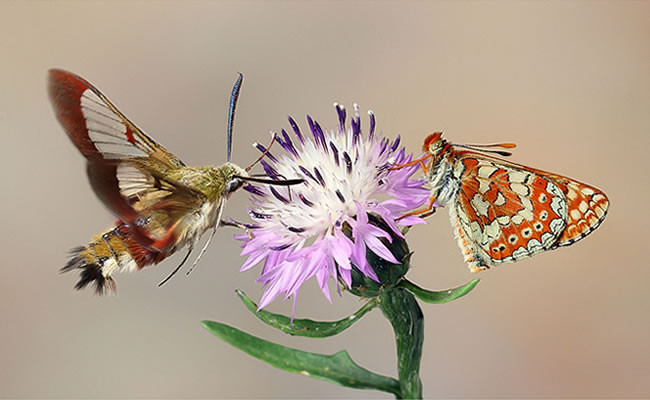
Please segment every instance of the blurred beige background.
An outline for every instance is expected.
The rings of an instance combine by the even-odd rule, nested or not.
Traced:
[[[223,163],[227,100],[238,70],[246,76],[237,117],[233,161],[245,166],[258,155],[249,144],[268,139],[268,131],[289,127],[285,115],[292,114],[305,128],[304,115],[308,112],[327,127],[335,127],[334,101],[376,111],[379,130],[390,136],[402,134],[410,151],[418,153],[424,136],[437,129],[457,143],[517,141],[514,161],[568,175],[605,189],[612,203],[606,222],[592,236],[578,244],[480,274],[483,281],[471,295],[449,305],[423,305],[427,329],[421,370],[426,398],[577,397],[650,397],[650,330],[648,172],[650,121],[650,2],[172,2],[0,2],[0,7],[0,116],[2,197],[0,308],[0,397],[58,398],[391,398],[382,392],[352,390],[277,370],[244,354],[206,333],[198,322],[203,319],[223,321],[259,336],[310,351],[330,353],[346,348],[361,365],[379,373],[396,375],[395,350],[390,326],[377,310],[339,337],[319,340],[292,338],[259,323],[241,304],[233,292],[238,287],[259,300],[258,269],[239,274],[242,261],[232,230],[222,229],[198,269],[187,279],[182,273],[162,289],[155,286],[179,262],[180,256],[140,273],[118,276],[119,296],[101,298],[71,289],[78,276],[57,274],[69,250],[112,224],[113,219],[94,196],[87,182],[83,159],[56,122],[45,94],[46,69],[59,66],[82,75],[102,89],[132,120],[190,165]],[[414,254],[410,279],[433,290],[451,287],[471,280],[444,212],[408,234]],[[334,320],[360,307],[359,300],[346,294],[329,305],[311,281],[302,290],[296,316]],[[248,196],[242,191],[228,204],[227,215],[244,219]],[[277,300],[269,310],[290,313],[292,303]]]

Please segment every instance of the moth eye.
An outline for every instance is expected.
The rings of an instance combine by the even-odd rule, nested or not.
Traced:
[[[237,190],[242,186],[243,186],[244,182],[243,180],[236,178],[227,182],[226,187],[226,191],[227,193],[231,193]]]

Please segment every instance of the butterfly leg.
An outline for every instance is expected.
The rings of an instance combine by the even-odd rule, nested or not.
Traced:
[[[420,217],[424,218],[429,216],[436,212],[436,208],[434,204],[436,200],[436,196],[432,196],[429,201],[428,205],[425,208],[418,210],[413,211],[403,215],[395,220],[399,220],[406,217],[416,215],[420,215]]]
[[[429,153],[415,160],[402,164],[392,164],[392,166],[388,169],[391,170],[396,170],[404,168],[419,164],[421,166],[425,173],[427,173],[428,169],[425,164],[424,161],[432,157],[432,154]]]
[[[420,165],[425,175],[428,175],[429,171],[429,169],[426,165],[421,159],[420,161]]]
[[[426,212],[422,213],[420,216],[420,218],[426,218],[432,215],[436,212],[436,207],[431,207],[431,209]]]

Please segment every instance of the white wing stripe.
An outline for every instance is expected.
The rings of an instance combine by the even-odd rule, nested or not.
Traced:
[[[137,157],[146,156],[146,154],[136,147],[131,145],[126,145],[118,143],[102,142],[94,142],[95,145],[105,158],[110,159],[120,159],[132,157]]]
[[[95,146],[104,157],[110,159],[118,159],[147,156],[146,150],[150,147],[139,141],[137,136],[133,136],[135,143],[128,142],[127,133],[128,129],[126,124],[121,117],[111,110],[91,89],[87,89],[82,95],[80,100],[81,110],[84,117],[89,136]]]
[[[121,125],[123,124],[122,120],[115,116],[110,109],[107,110],[111,112],[111,114],[107,114],[96,109],[89,107],[88,106],[83,104],[83,100],[86,98],[82,98],[82,104],[81,107],[83,113],[84,111],[84,116],[89,119],[91,118],[85,113],[88,112],[92,113],[104,119],[108,119],[113,121]]]

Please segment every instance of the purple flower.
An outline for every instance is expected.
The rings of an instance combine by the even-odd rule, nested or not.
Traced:
[[[265,186],[248,186],[247,190],[252,194],[253,207],[249,213],[254,222],[250,227],[250,235],[240,234],[235,238],[244,241],[242,255],[249,257],[240,270],[247,270],[264,260],[262,272],[258,280],[266,286],[258,308],[263,309],[281,293],[287,298],[293,295],[295,303],[301,285],[314,275],[326,299],[331,302],[328,284],[329,278],[340,279],[350,288],[352,263],[367,277],[378,280],[376,274],[366,260],[366,249],[395,264],[399,263],[380,239],[392,240],[389,233],[368,222],[368,213],[373,213],[381,217],[398,236],[403,237],[398,227],[424,223],[418,216],[399,219],[404,213],[423,205],[431,195],[423,179],[409,179],[420,168],[416,165],[399,169],[391,169],[391,164],[402,164],[412,160],[399,145],[399,136],[392,142],[375,133],[375,116],[369,110],[370,126],[367,136],[362,133],[358,108],[355,103],[355,115],[346,126],[346,109],[335,103],[340,125],[336,131],[324,132],[319,123],[306,116],[312,135],[305,135],[290,116],[289,120],[294,136],[289,135],[284,129],[277,139],[284,150],[282,154],[267,153],[261,165],[269,176],[281,178],[305,178],[305,183],[291,187]],[[259,150],[265,151],[264,147],[256,145]]]

